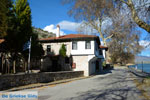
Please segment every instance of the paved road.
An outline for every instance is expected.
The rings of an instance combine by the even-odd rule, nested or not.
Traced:
[[[103,75],[100,75],[94,76],[90,78],[79,80],[63,84],[56,85],[52,85],[40,88],[32,89],[29,91],[38,91],[39,96],[39,100],[143,100],[140,95],[142,94],[137,90],[133,81],[135,77],[131,76],[127,69],[123,69],[117,68]],[[30,90],[26,90],[24,91],[28,91]]]

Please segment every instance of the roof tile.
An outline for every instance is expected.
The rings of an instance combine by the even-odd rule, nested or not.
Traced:
[[[70,35],[65,35],[58,37],[54,37],[39,39],[42,40],[52,40],[63,39],[76,38],[80,38],[93,37],[98,37],[94,35],[90,35],[78,34],[68,34]]]

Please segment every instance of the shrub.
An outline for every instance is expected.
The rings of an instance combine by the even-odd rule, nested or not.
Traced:
[[[66,48],[64,44],[63,43],[59,51],[59,55],[63,56],[61,57],[66,57]]]

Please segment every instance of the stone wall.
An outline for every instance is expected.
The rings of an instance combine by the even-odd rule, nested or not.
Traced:
[[[26,85],[30,84],[39,83],[43,83],[55,81],[60,80],[74,78],[78,77],[82,77],[84,72],[82,71],[68,71],[64,72],[50,72],[36,73],[26,74],[6,75],[0,75],[0,90],[2,90],[14,87]]]

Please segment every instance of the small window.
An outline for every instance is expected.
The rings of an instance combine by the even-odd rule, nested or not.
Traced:
[[[77,43],[78,42],[74,41],[72,43],[72,50],[77,50]]]
[[[47,53],[51,52],[51,45],[47,45]]]
[[[85,49],[91,49],[91,41],[86,41],[85,44]]]

